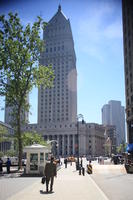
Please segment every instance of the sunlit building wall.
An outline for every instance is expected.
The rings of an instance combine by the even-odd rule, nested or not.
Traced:
[[[45,44],[45,50],[42,54],[40,61],[41,64],[47,66],[52,65],[55,74],[54,87],[50,89],[45,89],[45,90],[41,87],[39,88],[38,97],[38,122],[40,125],[45,124],[46,126],[50,125],[54,123],[56,125],[62,123],[72,123],[76,122],[77,110],[77,81],[76,62],[76,58],[74,49],[74,45],[71,28],[69,19],[66,18],[61,9],[60,5],[57,12],[48,23],[46,28],[43,33],[43,37]]]
[[[102,111],[102,124],[105,125],[112,125],[116,126],[116,145],[118,146],[122,143],[124,142],[125,144],[125,113],[124,108],[125,107],[121,106],[121,102],[119,101],[112,100],[108,102],[108,104],[103,106]]]

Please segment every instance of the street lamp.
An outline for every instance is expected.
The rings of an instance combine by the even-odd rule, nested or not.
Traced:
[[[57,148],[58,144],[58,141],[56,140],[48,140],[47,143],[48,145],[51,144],[51,154],[52,152],[54,156],[54,152],[55,148],[54,150],[53,145],[55,143]]]
[[[76,169],[79,170],[79,120],[80,118],[83,125],[84,123],[84,118],[82,114],[78,114],[77,117],[77,162]]]

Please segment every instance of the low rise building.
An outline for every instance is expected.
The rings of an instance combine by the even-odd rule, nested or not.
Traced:
[[[104,155],[105,153],[104,147],[105,141],[105,126],[94,123],[78,122],[77,123],[67,124],[58,124],[55,126],[54,124],[49,126],[40,126],[37,124],[27,124],[23,130],[24,131],[33,132],[35,131],[42,134],[44,140],[48,141],[48,140],[52,141],[52,140],[57,142],[57,145],[54,146],[54,154],[57,156],[73,156],[71,155],[77,156],[79,151],[79,156],[84,156],[82,155],[89,156],[97,156]]]
[[[9,136],[13,136],[14,134],[14,130],[10,125],[5,123],[1,121],[0,122],[0,126],[5,128],[6,131],[4,135],[4,131],[2,134],[2,128],[1,131],[0,138],[1,136],[0,143],[0,151],[4,153],[4,154],[13,147],[13,140],[11,140],[11,137],[9,141]],[[7,140],[6,138],[7,136]]]

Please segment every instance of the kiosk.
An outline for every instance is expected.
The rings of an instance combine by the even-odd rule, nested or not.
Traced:
[[[34,144],[30,146],[26,146],[24,149],[24,153],[26,153],[26,160],[27,158],[26,164],[26,168],[25,173],[28,174],[39,174],[43,175],[44,171],[44,169],[46,162],[49,158],[49,156],[51,153],[51,148],[49,146],[45,146],[38,144]]]

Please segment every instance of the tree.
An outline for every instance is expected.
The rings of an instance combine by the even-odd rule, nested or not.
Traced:
[[[1,147],[0,151],[2,152],[3,151],[2,146],[2,142],[11,142],[11,144],[14,139],[14,135],[10,135],[7,128],[2,125],[0,125],[0,139]],[[3,154],[4,154],[4,153],[3,152]]]
[[[122,142],[117,148],[117,153],[124,153],[126,149],[126,143]]]
[[[0,158],[4,156],[4,154],[1,150],[0,153]]]
[[[8,137],[7,136],[8,132],[7,128],[3,127],[5,126],[0,125],[0,143],[7,141],[9,141]],[[1,145],[1,152],[2,150],[2,143]]]
[[[9,13],[7,18],[3,15],[0,16],[0,96],[6,96],[6,105],[13,108],[13,114],[14,126],[16,132],[18,144],[19,164],[19,168],[23,167],[22,166],[22,130],[21,132],[22,126],[22,113],[29,110],[29,102],[27,102],[27,96],[34,86],[46,88],[44,87],[52,87],[54,78],[54,73],[51,66],[45,66],[39,65],[39,60],[41,52],[43,51],[44,43],[40,38],[40,34],[41,28],[45,28],[47,24],[43,22],[39,16],[32,26],[29,24],[24,28],[21,23],[17,13],[15,14]]]
[[[11,157],[17,156],[17,154],[15,150],[10,149],[10,151],[9,149],[6,153],[6,156]]]
[[[24,132],[22,136],[23,146],[24,147],[25,146],[32,145],[33,143],[42,144],[40,145],[45,145],[46,147],[47,144],[42,137],[42,135],[37,133],[38,132]]]

